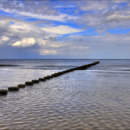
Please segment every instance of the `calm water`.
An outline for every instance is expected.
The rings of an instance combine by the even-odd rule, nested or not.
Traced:
[[[102,130],[130,130],[130,60],[100,60],[101,63],[87,70],[75,71],[47,81],[22,89],[18,92],[11,92],[6,96],[0,96],[0,130],[54,130],[93,130],[97,129]],[[18,65],[16,66],[0,67],[0,88],[7,88],[10,86],[14,86],[20,83],[24,83],[26,81],[39,78],[60,71],[93,62],[94,60],[0,60],[0,64],[9,65]]]

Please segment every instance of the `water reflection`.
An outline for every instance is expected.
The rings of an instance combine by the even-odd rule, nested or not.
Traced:
[[[27,87],[24,89],[20,89],[20,92],[13,93],[9,93],[6,97],[0,97],[0,129],[8,129],[15,130],[13,129],[30,130],[36,129],[41,130],[45,129],[54,130],[72,129],[76,130],[80,129],[81,130],[85,130],[90,129],[88,130],[99,129],[107,130],[105,129],[119,130],[130,129],[130,115],[129,117],[130,111],[130,82],[129,78],[125,78],[130,76],[130,73],[118,73],[115,77],[115,73],[110,75],[108,72],[101,73],[97,71],[90,71],[78,71],[68,74],[62,76],[39,84],[31,87]]]
[[[25,81],[29,81],[33,79],[37,79],[41,77],[43,77],[49,75],[58,71],[59,70],[43,70],[27,69],[20,69],[4,68],[0,68],[0,88],[8,88],[10,86],[16,86],[21,83],[24,83]]]

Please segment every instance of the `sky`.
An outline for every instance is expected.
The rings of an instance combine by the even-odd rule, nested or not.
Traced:
[[[66,0],[0,0],[0,59],[130,59],[130,0]]]

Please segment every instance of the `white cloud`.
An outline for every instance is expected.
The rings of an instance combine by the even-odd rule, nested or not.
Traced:
[[[97,57],[99,52],[101,55],[100,51],[104,52],[108,50],[111,52],[118,47],[119,47],[121,51],[123,46],[125,51],[128,47],[130,39],[128,34],[116,35],[110,34],[108,33],[104,35],[92,36],[80,36],[74,35],[70,37],[61,37],[61,39],[55,38],[60,35],[69,34],[80,32],[84,30],[68,26],[66,21],[70,20],[74,20],[74,24],[81,25],[85,30],[93,28],[98,32],[106,32],[107,29],[115,28],[119,26],[123,29],[130,27],[130,14],[128,6],[123,6],[121,7],[119,2],[114,2],[114,0],[111,2],[105,1],[98,2],[100,1],[92,1],[84,0],[85,2],[79,1],[79,7],[78,4],[74,4],[75,7],[73,11],[75,11],[75,15],[72,16],[67,14],[61,14],[58,10],[55,10],[56,4],[51,4],[45,7],[39,2],[34,6],[33,2],[30,4],[22,6],[22,5],[18,6],[17,3],[13,6],[12,2],[7,2],[6,4],[0,7],[3,11],[10,13],[15,13],[9,16],[1,16],[0,21],[0,40],[1,38],[0,45],[12,45],[8,48],[15,47],[30,47],[29,50],[33,50],[37,52],[41,55],[54,55],[59,56],[66,55],[75,56],[77,59],[77,55],[81,55],[86,58],[91,51],[91,55],[95,54]],[[27,22],[26,20],[22,20],[21,18],[37,18],[43,20],[33,21]],[[70,2],[69,4],[57,7],[58,8],[69,7]],[[60,21],[58,26],[55,26],[54,21]],[[83,14],[77,11],[82,11],[80,10],[85,10]],[[63,22],[66,22],[65,25],[60,24]],[[89,34],[94,32],[88,31],[88,35]],[[12,3],[8,5],[7,3]],[[40,27],[43,25],[45,27]],[[102,55],[104,54],[106,53],[102,53]]]
[[[124,20],[122,21],[126,20],[130,20],[130,13],[129,15],[121,14],[120,14],[116,12],[117,13],[114,13],[110,15],[107,17],[106,16],[106,20],[111,21],[121,21]]]
[[[6,42],[8,42],[10,38],[8,36],[4,35],[0,37],[0,46],[6,45]]]
[[[43,29],[41,30],[48,32],[56,34],[67,34],[79,32],[83,31],[80,29],[76,29],[68,26],[62,25],[58,26],[46,27],[41,28]]]
[[[30,17],[40,19],[48,20],[59,21],[63,22],[69,20],[75,20],[79,17],[73,16],[71,16],[66,14],[52,15],[46,15],[48,14],[45,15],[36,13],[21,11],[19,11],[15,9],[11,9],[7,8],[6,9],[4,8],[0,8],[2,10],[9,13],[15,13],[19,15]]]
[[[56,50],[40,50],[40,55],[56,55],[57,54]]]
[[[62,45],[64,44],[56,44],[52,43],[54,44],[49,45],[49,47],[58,48],[66,46],[66,44]]]
[[[33,46],[36,42],[34,38],[24,38],[23,40],[19,41],[16,42],[12,44],[12,46],[17,47],[24,47]]]
[[[7,41],[9,41],[10,38],[4,35],[3,35],[0,40],[4,42]]]
[[[57,48],[63,46],[60,44],[54,43],[54,45],[50,44],[52,43],[57,40],[56,39],[57,34],[53,34],[45,32],[46,31],[41,30],[41,28],[32,23],[21,21],[8,18],[10,19],[2,19],[0,22],[3,24],[0,24],[0,35],[3,37],[0,37],[0,43],[2,46],[5,45],[11,45],[13,47],[29,47],[34,45],[34,44],[38,45],[35,47],[40,48],[45,48],[49,47],[53,48]],[[10,24],[11,20],[13,23],[14,24]]]
[[[57,6],[54,7],[57,8],[74,8],[76,6],[72,5],[66,5],[68,6],[64,5],[65,6],[61,5],[57,5]]]
[[[129,0],[111,0],[116,3],[129,2]]]
[[[69,20],[74,20],[78,18],[75,16],[70,16],[66,14],[52,15],[48,15],[36,14],[28,12],[16,12],[19,14],[25,16],[27,16],[35,18],[48,20],[61,21],[63,22]]]
[[[37,42],[40,46],[44,46],[48,44],[48,40],[39,38],[38,40],[37,38]]]
[[[126,36],[126,34],[122,35],[124,34],[114,34],[106,33],[103,35],[87,36],[79,36],[81,35],[73,36],[73,35],[69,37],[69,41],[73,41],[75,44],[80,41],[82,40],[82,44],[83,46],[87,45],[94,46],[96,47],[97,45],[100,46],[104,45],[105,46],[110,46],[112,47],[114,45],[129,44],[130,38],[129,36],[130,34],[129,32]]]
[[[86,1],[88,2],[84,1],[82,2],[80,7],[82,11],[83,10],[88,11],[88,10],[92,11],[96,10],[100,10],[98,11],[106,9],[108,7],[108,3],[105,1],[103,1],[99,2],[95,0],[96,1]]]
[[[31,31],[32,27],[28,24],[24,23],[16,23],[11,25],[10,26],[10,30],[12,31],[19,32],[23,31],[21,32],[25,31],[27,32]]]
[[[64,6],[62,5],[59,5],[55,6],[55,8],[64,8]]]
[[[90,11],[88,12],[87,12],[82,15],[81,15],[80,19],[79,19],[76,21],[80,23],[78,24],[84,24],[84,28],[86,28],[87,30],[88,26],[89,26],[96,29],[97,32],[101,32],[102,33],[106,31],[106,30],[111,28],[115,28],[119,26],[123,28],[129,28],[130,26],[130,10],[129,6],[130,2],[127,0],[120,0],[102,1],[103,0],[99,1],[97,0],[87,1],[88,0],[84,1],[77,6],[79,6],[81,10]],[[122,2],[126,2],[124,1],[128,2],[125,4],[121,4]]]

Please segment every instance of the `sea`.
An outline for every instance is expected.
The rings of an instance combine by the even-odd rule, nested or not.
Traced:
[[[52,79],[30,86],[21,89],[17,92],[10,92],[5,96],[0,96],[0,130],[130,130],[130,60],[106,59],[108,60],[103,59],[99,60],[100,59],[63,59],[65,60],[59,59],[47,60],[0,60],[0,89],[6,89],[9,87],[24,83],[31,80],[36,79],[42,78],[48,75],[68,69],[91,63],[95,61],[100,61],[100,63],[92,67],[85,70],[80,70],[74,71]]]

